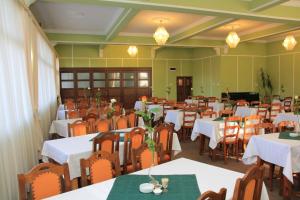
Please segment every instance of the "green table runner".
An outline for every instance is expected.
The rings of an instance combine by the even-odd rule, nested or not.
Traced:
[[[154,195],[154,193],[150,193],[144,194],[139,191],[139,186],[140,184],[149,182],[149,177],[146,175],[122,175],[124,176],[117,177],[111,190],[107,200],[156,200],[196,200],[200,196],[200,192],[198,186],[197,180],[195,175],[154,175],[155,178],[161,182],[161,178],[166,177],[170,178],[169,179],[168,192],[163,193],[160,195]]]
[[[217,118],[212,121],[224,121],[224,118],[222,117],[217,117]]]
[[[300,140],[300,135],[296,137],[292,137],[288,134],[293,132],[281,132],[279,135],[279,139],[285,139],[296,140]]]

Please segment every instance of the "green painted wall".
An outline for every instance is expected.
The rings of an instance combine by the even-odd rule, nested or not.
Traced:
[[[271,42],[266,45],[267,49],[267,70],[271,77],[274,89],[274,94],[279,94],[283,96],[291,96],[300,95],[300,79],[298,78],[300,75],[300,65],[297,63],[300,63],[300,46],[299,44],[295,46],[294,50],[290,51],[285,50],[285,49],[282,45],[283,40]],[[297,37],[296,40],[299,41],[300,37]],[[282,85],[285,91],[281,90]]]

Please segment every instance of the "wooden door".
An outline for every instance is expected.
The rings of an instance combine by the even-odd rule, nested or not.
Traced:
[[[178,77],[177,78],[177,101],[182,102],[190,96],[192,95],[192,77],[180,76]]]

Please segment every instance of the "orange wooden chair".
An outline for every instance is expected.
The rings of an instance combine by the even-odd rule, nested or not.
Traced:
[[[157,104],[158,102],[158,97],[152,97],[151,100],[153,104]]]
[[[207,111],[201,112],[200,117],[203,118],[211,118],[215,117],[216,118],[217,117],[217,113],[213,111],[209,110],[205,110]]]
[[[128,128],[128,122],[127,117],[123,116],[121,116],[117,119],[116,124],[116,129],[124,129]]]
[[[75,110],[76,108],[75,104],[76,103],[69,101],[64,104],[65,108],[65,110]]]
[[[110,124],[111,124],[110,120],[106,119],[99,120],[99,118],[95,123],[95,130],[101,133],[102,132],[107,132],[111,130],[110,128]]]
[[[219,113],[219,116],[222,117],[230,117],[234,115],[232,114],[234,114],[232,110],[226,109],[225,110],[221,110]]]
[[[43,163],[38,165],[31,169],[29,173],[23,174],[18,174],[19,192],[19,199],[24,200],[29,199],[26,194],[27,194],[26,186],[29,185],[31,189],[32,197],[33,200],[37,200],[47,198],[52,196],[57,195],[63,192],[71,191],[71,184],[68,166],[67,164],[62,165],[58,165],[51,163]]]
[[[260,104],[257,109],[257,115],[259,115],[261,117],[262,121],[266,121],[267,117],[268,110],[270,106],[268,105],[270,104]]]
[[[113,107],[115,111],[115,115],[120,115],[122,112],[122,104],[118,102],[114,103],[114,106]]]
[[[223,141],[222,140],[223,145],[224,161],[225,164],[227,160],[227,158],[229,145],[232,145],[233,147],[234,156],[236,156],[236,160],[238,161],[238,144],[239,132],[240,128],[239,124],[242,120],[242,118],[237,116],[233,116],[235,117],[229,117],[225,119],[225,123]]]
[[[185,140],[187,139],[193,128],[195,121],[197,117],[197,110],[194,108],[185,108],[183,111],[183,123],[181,133],[182,131],[182,139]]]
[[[295,131],[296,125],[297,127],[297,123],[293,121],[280,121],[282,122],[278,123],[278,130],[279,132],[288,131]]]
[[[69,138],[70,137],[85,135],[88,133],[89,126],[88,126],[87,122],[85,122],[81,120],[78,120],[76,121],[71,124],[69,122],[68,127]]]
[[[132,149],[132,160],[134,171],[149,168],[154,165],[158,165],[161,162],[163,162],[163,153],[161,145],[156,145],[154,154],[151,152],[146,143],[145,143],[140,146],[140,147],[136,149]]]
[[[204,100],[206,99],[198,99],[198,105],[199,109],[201,107],[207,107],[208,105],[208,103]]]
[[[141,128],[137,127],[133,129],[130,132],[125,134],[124,137],[124,154],[123,152],[124,158],[123,169],[123,173],[128,173],[133,172],[132,155],[132,149],[136,149],[140,147],[144,142],[145,130]]]
[[[245,100],[239,100],[236,102],[236,106],[239,107],[240,106],[241,107],[245,106],[249,106],[249,102],[248,102]]]
[[[227,189],[225,188],[221,188],[219,192],[220,193],[218,193],[211,191],[207,191],[201,195],[198,199],[199,200],[225,200],[226,198]]]
[[[260,130],[263,129],[264,129],[264,133],[266,134],[273,133],[276,131],[275,125],[273,123],[265,122],[263,123],[257,124],[255,127],[256,131],[256,135],[259,135],[260,134]]]
[[[81,173],[81,186],[83,187],[88,185],[88,183],[93,184],[105,181],[121,175],[120,163],[119,158],[119,153],[115,152],[111,154],[107,152],[103,151],[97,151],[92,154],[88,159],[81,159],[80,161]],[[87,168],[89,171],[89,175],[87,175]]]
[[[79,112],[79,117],[81,118],[85,118],[87,114],[87,109],[80,109]]]
[[[245,150],[248,143],[251,137],[251,136],[256,135],[256,126],[261,123],[261,119],[259,115],[253,115],[245,117],[244,124],[244,130],[243,134],[241,138],[242,140],[242,144]]]
[[[285,97],[283,104],[284,104],[283,107],[285,112],[292,112],[292,102],[293,98],[291,97]]]
[[[137,120],[138,116],[133,112],[132,112],[127,116],[129,125],[130,128],[138,126],[137,125]]]
[[[251,101],[250,104],[250,106],[257,107],[262,103],[259,101]]]
[[[272,103],[271,106],[269,114],[269,119],[272,123],[276,117],[280,112],[281,114],[281,103]]]
[[[96,132],[95,125],[96,122],[98,118],[98,115],[97,115],[93,113],[89,113],[84,119],[84,122],[85,120],[88,124],[89,128],[89,133],[93,133]]]
[[[75,119],[80,117],[79,114],[79,112],[75,110],[68,110],[70,111],[65,111],[65,116],[66,114],[65,118],[68,119]]]
[[[163,160],[165,161],[169,161],[172,160],[172,151],[173,137],[174,125],[164,123],[160,125],[154,130],[154,140],[156,144],[157,145],[161,144],[162,145],[162,149],[164,156]]]
[[[165,117],[167,113],[168,109],[169,110],[175,109],[174,108],[172,104],[165,103],[162,105],[163,109],[163,117]]]
[[[114,153],[115,151],[119,151],[119,144],[120,138],[119,134],[109,133],[109,132],[104,134],[100,137],[97,137],[93,139],[93,152],[101,151],[105,151],[109,153]]]
[[[243,178],[241,178],[237,179],[232,200],[259,200],[261,199],[261,195],[263,183],[263,177],[264,169],[263,167],[253,166],[246,173]]]

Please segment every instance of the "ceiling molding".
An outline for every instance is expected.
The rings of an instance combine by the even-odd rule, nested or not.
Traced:
[[[177,12],[197,14],[203,15],[214,16],[219,16],[227,18],[247,19],[280,23],[291,23],[300,22],[300,16],[298,11],[294,8],[280,5],[271,7],[273,9],[267,9],[262,12],[249,12],[249,2],[245,1],[235,0],[226,0],[226,4],[224,4],[224,0],[215,0],[213,1],[209,0],[193,1],[171,0],[153,0],[149,1],[139,0],[100,0],[102,1],[96,0],[43,0],[45,1],[75,3],[80,3],[100,5],[116,7],[132,8],[139,9],[156,10]],[[283,12],[287,9],[290,11],[288,12]],[[277,12],[280,10],[284,11],[282,12]]]
[[[300,26],[288,25],[282,25],[280,26],[279,26],[265,30],[259,32],[253,33],[247,35],[243,35],[241,38],[241,42],[243,42],[260,39],[263,38],[280,34],[285,33],[296,30],[299,30],[300,28]]]
[[[250,8],[249,10],[252,12],[254,12],[261,11],[274,6],[290,1],[288,0],[253,0],[249,2]]]

